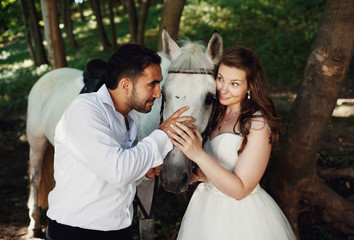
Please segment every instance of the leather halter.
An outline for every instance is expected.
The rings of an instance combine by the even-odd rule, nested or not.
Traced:
[[[155,197],[157,193],[158,185],[159,178],[156,175],[155,179],[155,183],[154,186],[153,195],[151,203],[151,208],[149,214],[141,202],[138,196],[136,194],[136,197],[137,203],[144,217],[142,220],[147,219],[152,219],[153,217],[153,203],[155,199]],[[194,74],[209,75],[214,76],[214,70],[210,69],[207,69],[201,68],[200,69],[196,69],[174,70],[170,70],[169,69],[168,74],[172,73],[173,74]],[[213,103],[211,116],[209,120],[208,125],[205,130],[202,134],[203,140],[203,145],[204,145],[210,132],[210,127],[211,121],[215,112],[215,106],[216,102],[214,99]],[[164,105],[165,99],[164,101],[164,96],[162,95],[161,107],[160,112],[160,125],[163,121],[163,115]]]
[[[172,73],[179,74],[202,74],[209,75],[213,76],[214,74],[214,70],[210,69],[207,69],[201,68],[199,69],[194,69],[178,70],[170,70],[169,69],[168,74]]]

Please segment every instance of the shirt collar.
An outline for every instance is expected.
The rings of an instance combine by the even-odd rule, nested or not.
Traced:
[[[122,115],[122,114],[116,111],[115,108],[115,107],[110,94],[105,84],[103,84],[97,92],[98,95],[102,101],[103,102],[109,105],[115,110],[117,114]],[[135,122],[139,121],[138,120],[138,117],[135,111],[131,111],[128,113],[128,117],[130,118]]]

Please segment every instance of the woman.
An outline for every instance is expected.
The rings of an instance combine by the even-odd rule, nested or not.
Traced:
[[[187,127],[182,124],[172,125],[176,133],[169,132],[172,143],[181,150],[184,154],[198,165],[200,169],[194,179],[205,183],[199,184],[191,199],[180,228],[178,239],[186,240],[191,239],[211,240],[242,239],[264,239],[275,240],[296,239],[294,234],[286,218],[274,200],[260,187],[259,183],[266,169],[271,152],[271,146],[278,140],[279,134],[274,106],[271,100],[266,93],[264,72],[258,60],[249,49],[242,47],[235,47],[225,51],[221,59],[216,78],[217,95],[219,100],[212,130],[203,150],[202,145],[202,138],[199,132]]]

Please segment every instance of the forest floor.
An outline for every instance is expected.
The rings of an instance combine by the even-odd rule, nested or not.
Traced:
[[[0,240],[8,240],[13,239],[24,240],[31,239],[28,234],[27,227],[29,223],[28,210],[26,204],[29,190],[28,185],[28,145],[26,141],[19,141],[19,129],[23,128],[24,121],[1,123],[0,134],[5,134],[9,136],[7,143],[0,143]],[[322,139],[321,146],[318,156],[318,165],[324,168],[340,168],[353,166],[354,146],[354,104],[353,99],[346,98],[347,103],[337,107],[336,111],[341,107],[345,107],[344,113],[352,112],[351,117],[332,117]],[[180,223],[182,217],[190,196],[193,189],[184,194],[177,195],[169,194],[160,189],[157,196],[155,221],[156,231],[156,239],[175,239]],[[354,236],[348,236],[335,230],[321,221],[319,214],[315,209],[313,209],[301,215],[299,224],[301,231],[301,238],[310,240],[315,239],[334,239],[343,240],[354,239]],[[345,198],[349,198],[353,192],[352,187],[354,183],[344,179],[338,179],[337,181],[327,183]],[[276,107],[284,108],[286,112],[291,104],[291,95],[279,95],[275,101]],[[139,239],[137,222],[134,218],[133,227],[136,232],[134,239]],[[46,223],[45,212],[43,211],[42,223],[44,230]]]

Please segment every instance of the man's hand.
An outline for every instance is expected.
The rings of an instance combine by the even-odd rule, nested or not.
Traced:
[[[180,115],[189,109],[188,105],[179,109],[174,113],[166,120],[162,122],[158,129],[163,130],[166,134],[168,130],[174,132],[170,125],[172,124],[176,124],[178,122],[183,123],[190,128],[195,129],[196,127],[192,124],[188,122],[195,122],[195,119],[192,117],[188,116],[184,116],[180,117]]]
[[[202,182],[206,181],[206,177],[204,173],[198,168],[197,170],[196,168],[196,170],[192,172],[192,176],[190,180],[190,184],[194,184],[193,183],[198,181]]]
[[[160,165],[154,168],[149,169],[147,173],[145,175],[146,177],[151,179],[154,178],[154,177],[159,175],[160,170],[162,166],[163,165]]]

